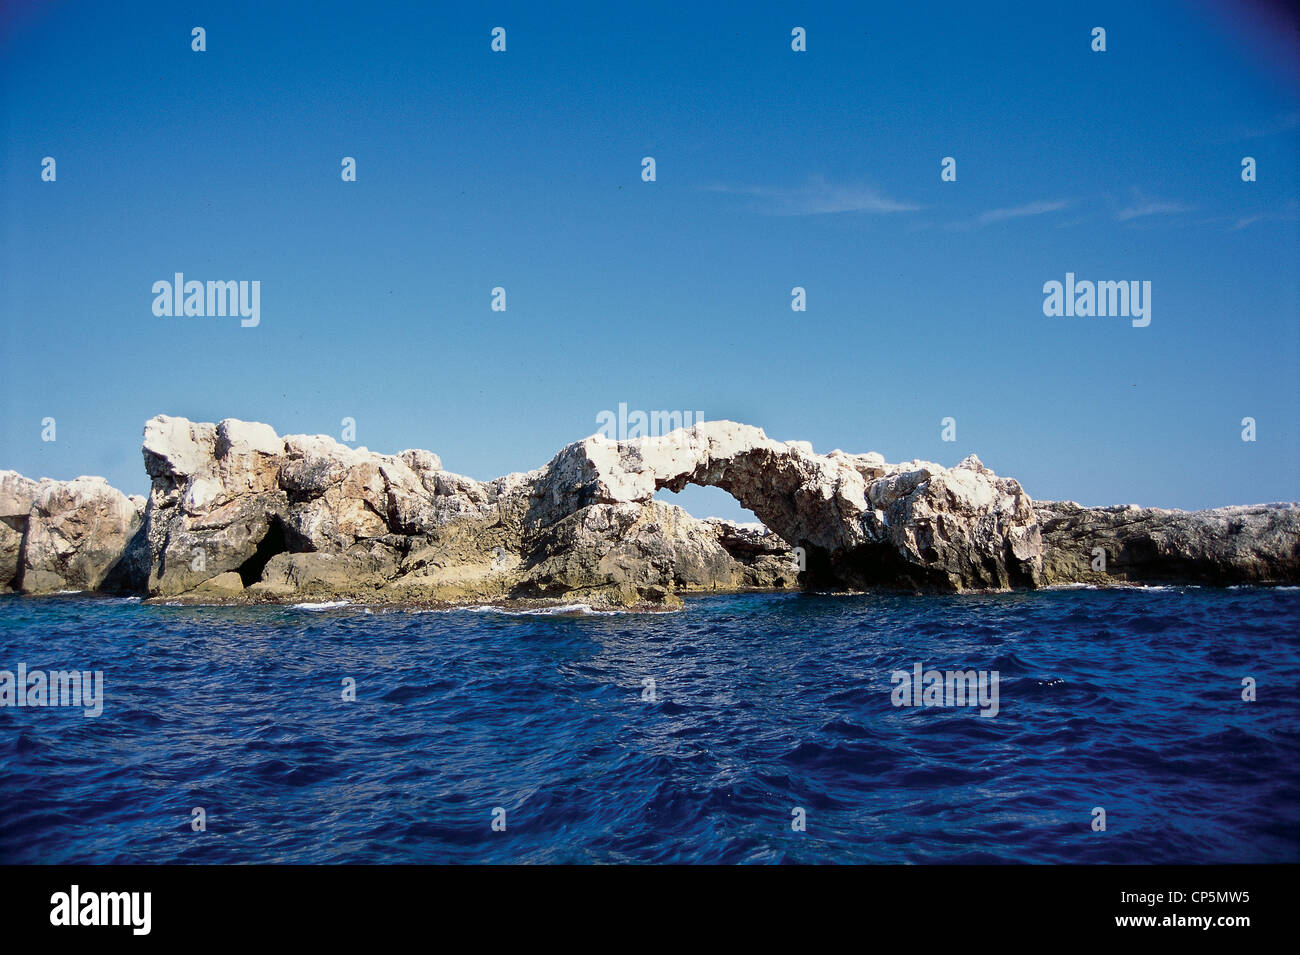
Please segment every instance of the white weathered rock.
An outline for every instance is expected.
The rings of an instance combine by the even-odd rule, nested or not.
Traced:
[[[973,454],[952,468],[921,460],[889,465],[878,453],[815,452],[809,442],[771,440],[758,428],[724,421],[702,423],[661,436],[618,442],[597,435],[568,445],[543,467],[482,482],[446,471],[437,455],[415,449],[385,456],[320,435],[278,435],[267,425],[229,419],[213,425],[160,415],[145,426],[143,456],[153,486],[146,506],[89,477],[72,482],[35,481],[0,471],[0,587],[36,590],[131,587],[158,596],[211,600],[355,599],[381,601],[482,601],[541,599],[665,606],[694,591],[806,586],[840,589],[880,586],[949,591],[995,589],[1089,578],[1090,540],[1116,551],[1112,565],[1131,578],[1275,581],[1300,579],[1300,507],[1285,505],[1186,513],[1136,509],[1088,509],[1066,504],[1035,505],[1016,481],[996,475]],[[689,484],[720,487],[763,520],[760,527],[697,519],[653,495]]]
[[[266,426],[228,420],[213,426],[159,418],[146,429],[145,455],[156,481],[148,521],[155,554],[151,590],[163,594],[191,591],[204,578],[244,568],[271,533],[282,535],[281,550],[345,555],[362,588],[398,587],[406,595],[551,595],[569,591],[612,594],[617,601],[662,600],[680,591],[795,584],[790,546],[805,549],[808,583],[839,587],[881,584],[951,590],[1035,584],[1040,568],[1036,520],[1028,497],[1014,480],[998,478],[973,456],[951,470],[925,461],[889,466],[878,453],[816,455],[810,443],[772,441],[758,428],[725,421],[703,423],[662,436],[616,442],[597,435],[568,446],[543,468],[482,483],[445,471],[436,456],[413,450],[392,457],[345,446],[326,436],[278,436]],[[679,490],[689,483],[721,487],[761,518],[773,534],[760,545],[739,531],[698,521],[653,499],[659,489]],[[310,579],[313,587],[341,586],[336,562],[325,579],[297,569],[266,584],[279,590]]]
[[[0,472],[0,588],[32,593],[49,593],[67,590],[132,589],[139,586],[129,567],[128,547],[141,525],[146,501],[139,496],[128,497],[112,487],[101,477],[79,477],[72,481],[32,480],[8,471]]]
[[[951,470],[924,461],[889,467],[878,454],[850,455],[840,451],[818,456],[806,442],[775,442],[757,428],[716,420],[661,436],[617,442],[591,437],[564,450],[552,464],[551,480],[582,487],[587,500],[600,503],[647,502],[660,487],[678,491],[687,484],[718,486],[726,490],[784,540],[812,551],[813,574],[829,584],[860,586],[883,582],[944,589],[995,588],[1035,584],[1041,569],[1035,517],[1029,497],[1014,480],[996,477],[973,455]]]

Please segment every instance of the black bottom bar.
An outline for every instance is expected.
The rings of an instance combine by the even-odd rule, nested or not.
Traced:
[[[810,870],[651,868],[400,867],[9,867],[4,867],[0,919],[7,940],[30,937],[86,942],[117,937],[125,941],[323,941],[332,944],[383,939],[396,932],[450,932],[470,942],[519,933],[537,938],[579,932],[590,940],[617,938],[599,931],[604,925],[642,939],[688,939],[703,916],[708,934],[777,929],[825,939],[827,930],[844,929],[865,940],[893,927],[913,939],[932,933],[937,942],[1049,932],[1043,939],[1096,937],[1187,940],[1194,935],[1223,944],[1274,937],[1297,921],[1290,893],[1300,869],[1295,866],[929,867],[850,867]],[[135,934],[145,923],[144,897],[116,894],[148,892],[148,934]],[[118,925],[69,924],[117,920]]]

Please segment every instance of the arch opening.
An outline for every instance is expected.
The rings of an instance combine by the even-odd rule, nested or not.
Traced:
[[[667,487],[660,488],[654,495],[655,500],[676,505],[698,519],[718,518],[742,524],[763,522],[730,493],[716,486],[687,484],[679,492]]]

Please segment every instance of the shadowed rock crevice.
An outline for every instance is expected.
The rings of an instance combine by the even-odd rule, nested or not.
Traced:
[[[0,592],[9,591],[22,591],[25,545],[28,523],[28,515],[11,514],[0,516]]]
[[[254,554],[238,567],[236,571],[245,587],[260,581],[267,564],[276,555],[289,552],[284,526],[278,517],[272,517],[264,537],[257,543]]]
[[[98,590],[106,594],[125,595],[137,595],[146,592],[149,576],[149,550],[143,520],[119,557],[107,570]]]

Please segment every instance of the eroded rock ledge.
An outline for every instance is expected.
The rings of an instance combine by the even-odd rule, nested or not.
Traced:
[[[756,428],[725,421],[703,423],[665,436],[617,442],[594,436],[566,446],[544,467],[482,483],[445,470],[436,454],[411,449],[392,456],[349,447],[324,436],[279,435],[267,425],[228,419],[215,425],[159,415],[145,426],[143,456],[153,486],[148,499],[126,497],[99,478],[39,482],[0,471],[0,588],[30,593],[93,590],[204,602],[337,599],[406,604],[556,601],[627,607],[676,606],[682,594],[732,590],[900,588],[923,591],[998,590],[1069,582],[1177,581],[1223,583],[1296,582],[1300,577],[1300,506],[1285,504],[1189,512],[1034,503],[1014,479],[997,476],[972,455],[951,469],[922,460],[888,465],[879,454],[815,453],[807,442],[776,442]],[[765,526],[699,519],[652,497],[660,488],[679,490],[689,483],[721,487],[758,516]],[[1098,547],[1108,555],[1105,572],[1094,569]]]

